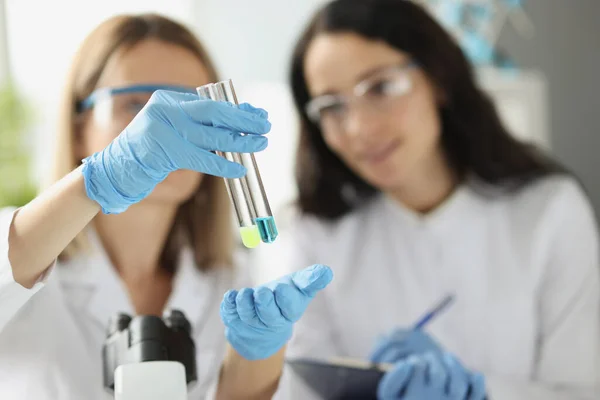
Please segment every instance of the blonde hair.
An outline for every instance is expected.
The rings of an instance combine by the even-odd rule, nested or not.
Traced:
[[[110,18],[97,27],[84,41],[75,56],[67,77],[62,100],[59,110],[54,167],[50,170],[44,186],[56,182],[78,166],[81,160],[75,160],[74,143],[78,130],[77,104],[91,94],[96,88],[99,79],[110,57],[120,50],[126,50],[147,39],[155,39],[183,47],[195,55],[208,71],[209,77],[213,82],[219,79],[207,53],[196,37],[184,26],[172,20],[156,14],[143,14],[139,15],[123,15]],[[161,265],[173,272],[182,246],[187,243],[193,248],[197,265],[202,270],[207,270],[216,265],[231,265],[233,256],[233,240],[230,204],[223,180],[214,176],[206,175],[197,191],[190,199],[180,206],[161,255]],[[58,258],[66,259],[87,248],[88,244],[85,235],[81,232]]]

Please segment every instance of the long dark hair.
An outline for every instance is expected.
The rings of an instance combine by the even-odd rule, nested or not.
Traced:
[[[315,15],[298,42],[292,58],[291,83],[295,105],[300,116],[301,127],[298,151],[296,157],[296,177],[299,193],[299,207],[305,213],[328,219],[339,218],[372,197],[378,190],[352,172],[325,144],[319,126],[309,120],[304,109],[310,98],[304,72],[304,61],[309,43],[321,33],[352,32],[373,40],[382,40],[394,48],[411,55],[431,81],[443,94],[445,102],[438,107],[442,125],[441,143],[446,156],[457,175],[462,179],[471,174],[485,183],[512,190],[521,188],[533,180],[550,174],[567,172],[564,168],[534,147],[516,140],[502,124],[493,104],[486,94],[476,85],[471,66],[461,49],[449,34],[421,7],[407,0],[336,0],[326,5]]]

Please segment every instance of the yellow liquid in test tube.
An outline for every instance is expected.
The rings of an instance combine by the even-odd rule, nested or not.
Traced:
[[[245,247],[250,248],[254,248],[261,243],[261,236],[258,228],[255,224],[250,227],[246,227],[244,226],[239,228],[242,241]]]

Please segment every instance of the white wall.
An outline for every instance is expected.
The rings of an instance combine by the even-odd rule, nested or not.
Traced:
[[[230,77],[241,83],[261,81],[272,82],[285,82],[287,78],[287,67],[293,44],[312,13],[326,1],[318,0],[284,1],[279,0],[204,0],[195,2],[196,30],[200,37],[204,39],[224,77]]]
[[[6,15],[6,0],[0,0],[0,85],[3,85],[8,78],[9,71],[8,62],[8,43],[7,38]]]

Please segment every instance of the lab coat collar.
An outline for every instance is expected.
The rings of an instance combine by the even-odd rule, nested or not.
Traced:
[[[388,210],[397,217],[404,223],[408,224],[416,229],[421,229],[443,233],[446,229],[455,227],[455,222],[461,219],[473,204],[474,200],[474,195],[469,182],[465,182],[456,188],[452,194],[441,204],[438,207],[426,214],[420,213],[409,208],[387,194],[383,194],[383,200]]]
[[[126,288],[112,264],[93,228],[89,228],[86,232],[91,246],[90,253],[85,255],[75,263],[70,263],[61,274],[61,282],[90,290],[89,300],[83,305],[97,322],[104,326],[108,327],[109,319],[119,312],[124,312],[130,315],[135,315],[133,306],[128,296]],[[184,312],[193,327],[198,327],[210,304],[217,284],[218,275],[216,269],[205,273],[201,272],[196,268],[191,250],[185,248],[180,257],[171,295],[167,303],[167,309],[178,309]]]

